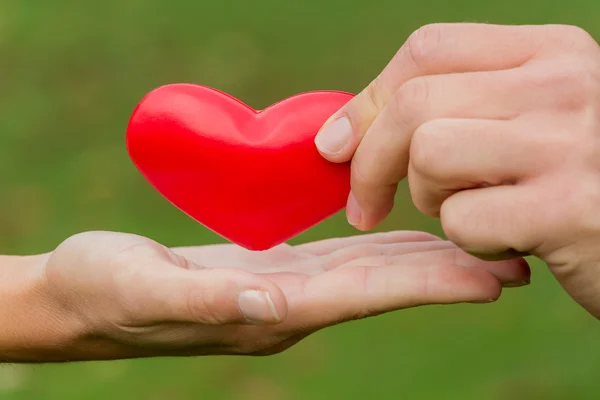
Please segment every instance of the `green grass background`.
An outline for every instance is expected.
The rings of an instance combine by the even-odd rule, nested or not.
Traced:
[[[168,83],[189,82],[215,86],[258,108],[299,92],[320,89],[360,90],[375,76],[413,30],[430,22],[467,21],[503,23],[563,23],[580,25],[600,38],[600,2],[596,0],[513,0],[495,1],[473,0],[343,0],[256,0],[252,1],[116,0],[0,0],[0,250],[4,253],[28,253],[48,251],[71,234],[91,229],[119,230],[143,234],[170,246],[223,242],[219,238],[172,207],[141,178],[128,159],[124,145],[125,128],[133,107],[151,88]],[[596,321],[579,309],[561,290],[541,263],[533,262],[533,283],[529,288],[508,290],[496,304],[418,308],[344,325],[315,334],[284,354],[265,358],[210,357],[191,359],[161,359],[51,366],[0,366],[0,399],[230,399],[234,400],[363,399],[600,399],[600,337]],[[397,196],[398,207],[378,230],[419,229],[441,234],[438,222],[415,212],[404,185]],[[295,239],[296,243],[333,236],[354,234],[340,214]]]

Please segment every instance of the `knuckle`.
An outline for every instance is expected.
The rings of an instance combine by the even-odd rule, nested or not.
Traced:
[[[541,74],[538,78],[538,84],[549,88],[559,95],[555,97],[559,102],[559,106],[568,109],[577,109],[586,108],[593,102],[596,90],[593,83],[594,70],[585,65],[577,65],[579,66],[568,68],[557,68],[553,71],[547,74]]]
[[[446,236],[450,242],[454,243],[457,247],[462,248],[468,248],[472,245],[467,238],[464,233],[464,220],[459,213],[454,212],[450,211],[448,213],[444,206],[442,206],[441,218],[441,222],[443,230]]]
[[[596,104],[600,90],[600,72],[597,61],[573,55],[564,55],[560,58],[552,60],[530,68],[517,79],[517,85],[527,88],[533,93],[542,98],[546,106],[560,110],[579,111],[584,111]],[[539,107],[539,103],[534,106]]]
[[[353,189],[358,189],[358,191],[364,188],[371,188],[377,185],[377,180],[375,176],[371,173],[372,169],[367,163],[363,162],[352,162],[351,167],[352,185]]]
[[[383,109],[385,105],[384,101],[382,99],[381,93],[383,92],[384,88],[381,82],[381,78],[378,76],[365,88],[364,93],[366,99],[369,107],[368,107],[375,115],[378,111]]]
[[[520,143],[523,148],[537,149],[536,158],[530,163],[529,176],[539,176],[550,173],[550,171],[559,171],[576,159],[580,159],[588,151],[584,148],[590,145],[588,140],[582,140],[582,136],[586,132],[582,132],[572,118],[569,118],[558,127],[555,121],[550,121],[526,128],[524,128],[529,135],[524,135]],[[521,180],[516,173],[512,182],[517,182]],[[538,133],[543,131],[543,135]]]
[[[445,154],[444,141],[440,134],[444,133],[438,128],[436,123],[432,122],[428,122],[420,126],[415,132],[411,143],[410,152],[410,161],[412,169],[421,176],[429,178],[441,179],[448,174],[448,170],[445,164],[443,155]]]
[[[422,214],[436,218],[438,217],[437,213],[432,210],[432,207],[428,198],[426,189],[424,189],[422,185],[411,176],[410,175],[409,182],[409,189],[412,203],[417,210]]]
[[[589,48],[592,46],[597,47],[597,43],[593,37],[589,32],[582,28],[578,26],[570,25],[555,25],[556,33],[569,45],[574,48]]]
[[[406,51],[411,61],[418,70],[424,70],[435,58],[441,46],[444,28],[444,24],[428,24],[418,29],[410,35],[406,43]]]
[[[412,103],[414,107],[421,106],[429,100],[430,94],[430,88],[429,79],[426,77],[418,77],[408,81],[398,89],[397,96],[398,105],[402,105],[406,106]],[[403,109],[399,107],[400,111]]]
[[[205,289],[190,290],[186,295],[187,299],[186,302],[189,314],[193,321],[206,324],[217,325],[227,322],[227,318],[219,310],[219,302],[218,295],[213,291]]]
[[[584,29],[580,27],[572,25],[554,24],[541,26],[543,34],[540,37],[540,49],[543,54],[555,56],[560,53],[568,53],[589,54],[589,52],[597,52],[599,48],[598,44],[592,35]]]
[[[235,292],[234,287],[236,286],[233,279],[223,277],[221,281],[218,285],[205,285],[201,288],[191,289],[185,294],[188,313],[192,319],[197,322],[212,325],[218,325],[240,321],[243,319],[240,313],[230,295]]]
[[[427,104],[430,97],[430,85],[429,78],[425,77],[419,77],[410,80],[405,83],[399,88],[395,94],[390,112],[392,113],[392,119],[398,127],[402,128],[411,127],[414,123],[427,107]]]

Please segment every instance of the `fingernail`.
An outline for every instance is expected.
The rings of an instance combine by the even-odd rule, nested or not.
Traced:
[[[502,286],[505,288],[513,288],[525,286],[530,284],[530,280],[526,279],[528,280],[524,280],[515,282],[508,282],[503,284]]]
[[[346,209],[347,220],[351,225],[356,226],[360,224],[362,218],[361,213],[360,207],[353,193],[351,192],[348,198]]]
[[[477,301],[473,301],[469,303],[473,304],[488,304],[496,301],[497,299],[492,298],[488,298],[488,299]]]
[[[249,290],[241,293],[238,298],[238,305],[241,312],[249,322],[258,324],[280,322],[280,320],[274,304],[268,292],[255,290]]]
[[[352,136],[352,127],[348,118],[346,117],[341,117],[327,126],[318,133],[315,139],[315,143],[318,149],[323,153],[331,155],[336,155],[342,151]]]

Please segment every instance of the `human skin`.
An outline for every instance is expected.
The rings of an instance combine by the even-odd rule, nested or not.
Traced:
[[[168,248],[148,238],[130,234],[109,232],[85,232],[67,239],[52,252],[29,256],[0,256],[0,362],[23,363],[40,363],[170,356],[229,355],[267,355],[281,352],[318,330],[347,321],[369,317],[396,310],[430,304],[484,303],[496,300],[504,288],[528,284],[530,269],[523,259],[487,262],[467,254],[451,243],[422,232],[394,232],[327,240],[295,246],[282,245],[265,252],[250,252],[234,245],[213,245],[193,247]]]
[[[505,26],[481,24],[435,24],[426,26],[413,33],[381,73],[359,94],[327,121],[315,140],[322,155],[332,162],[352,162],[352,191],[348,199],[347,214],[349,222],[361,230],[368,230],[378,225],[390,212],[398,183],[407,177],[413,202],[425,214],[439,218],[447,238],[469,253],[485,259],[504,259],[529,254],[542,258],[571,296],[595,317],[600,317],[600,70],[600,46],[587,32],[577,27],[560,25],[524,26]]]

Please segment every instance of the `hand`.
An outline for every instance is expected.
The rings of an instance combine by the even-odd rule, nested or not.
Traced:
[[[522,259],[498,262],[485,262],[463,252],[450,243],[428,234],[416,232],[397,232],[328,240],[296,246],[283,245],[266,252],[249,252],[233,245],[218,245],[169,249],[147,238],[128,234],[104,232],[91,232],[76,235],[67,240],[46,258],[44,266],[44,309],[53,310],[46,319],[53,321],[51,325],[57,332],[75,332],[75,343],[62,343],[53,349],[70,352],[68,359],[110,359],[136,357],[229,354],[265,355],[280,352],[312,333],[325,327],[394,310],[422,305],[494,301],[500,294],[502,286],[516,286],[528,282],[530,269]],[[61,360],[65,354],[53,354],[52,359]],[[38,341],[40,320],[33,336]]]
[[[594,315],[600,317],[600,167],[600,48],[591,36],[579,28],[568,26],[500,26],[477,24],[443,24],[427,26],[414,33],[384,70],[370,85],[330,119],[315,141],[324,157],[334,162],[345,162],[352,158],[352,194],[348,200],[347,214],[349,221],[363,231],[373,227],[389,214],[398,182],[407,177],[414,204],[426,214],[440,218],[447,237],[462,248],[482,258],[509,258],[516,255],[533,254],[544,260],[573,298]]]

